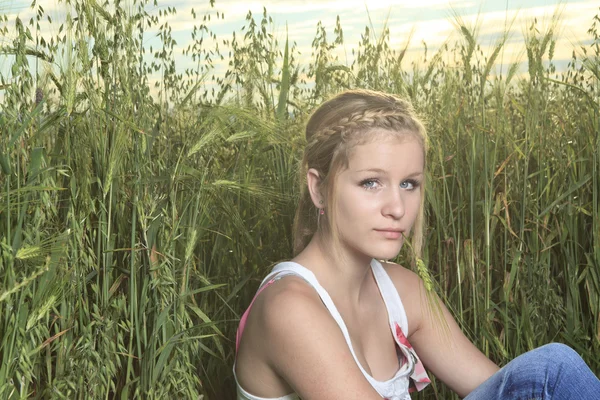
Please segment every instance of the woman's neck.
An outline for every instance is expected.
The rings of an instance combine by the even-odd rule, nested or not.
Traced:
[[[343,249],[336,251],[317,232],[305,249],[292,260],[297,262],[312,271],[316,276],[320,283],[334,300],[337,298],[344,299],[344,302],[359,306],[361,302],[361,298],[372,278],[370,266],[371,258],[363,254],[358,255]]]

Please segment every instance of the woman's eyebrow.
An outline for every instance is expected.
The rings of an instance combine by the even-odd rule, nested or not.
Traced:
[[[362,172],[368,172],[375,173],[386,174],[389,172],[385,170],[378,168],[365,168],[367,169],[356,170],[355,172],[359,173]],[[405,176],[409,178],[424,175],[424,171],[415,171]]]
[[[386,171],[382,169],[376,168],[367,168],[365,169],[358,170],[355,172],[371,172],[382,173],[386,173]]]

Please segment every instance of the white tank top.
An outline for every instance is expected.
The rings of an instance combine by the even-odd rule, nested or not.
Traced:
[[[329,295],[317,280],[313,272],[295,262],[284,262],[275,266],[272,271],[262,282],[257,293],[276,280],[289,275],[293,275],[301,277],[316,290],[322,301],[340,328],[356,363],[365,377],[374,389],[384,398],[390,400],[410,400],[409,387],[411,378],[417,390],[422,390],[430,381],[418,357],[406,339],[406,335],[408,331],[408,321],[399,295],[392,281],[379,261],[372,259],[371,264],[373,274],[385,304],[391,329],[399,351],[399,361],[401,366],[393,377],[385,381],[378,381],[366,372],[357,358],[353,348],[347,328],[338,310]],[[235,374],[235,363],[233,369],[237,387],[237,400],[299,400],[298,396],[294,393],[281,397],[269,399],[255,396],[244,390],[240,385]],[[237,342],[238,346],[243,331],[248,313],[252,303],[240,321]]]

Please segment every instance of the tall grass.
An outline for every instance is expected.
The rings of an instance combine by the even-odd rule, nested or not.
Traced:
[[[175,67],[175,42],[166,18],[178,12],[173,8],[156,8],[145,2],[102,4],[92,1],[73,1],[64,5],[66,19],[54,38],[42,38],[37,24],[47,16],[38,4],[33,22],[3,19],[19,35],[3,37],[1,53],[13,56],[10,74],[0,76],[4,99],[0,116],[0,398],[233,398],[233,339],[238,319],[270,265],[291,255],[291,226],[297,192],[297,167],[303,142],[302,126],[309,111],[324,98],[345,88],[364,87],[396,93],[409,99],[426,118],[430,134],[427,210],[428,231],[424,259],[443,296],[474,343],[500,365],[535,346],[556,340],[573,346],[597,373],[600,369],[600,126],[600,18],[590,20],[590,45],[574,52],[567,70],[556,72],[552,60],[556,39],[556,21],[545,31],[534,22],[523,38],[528,65],[524,76],[515,62],[506,72],[497,73],[508,31],[487,54],[478,47],[477,30],[455,17],[459,40],[445,44],[433,55],[407,65],[406,46],[398,50],[391,45],[387,27],[376,35],[371,27],[366,29],[351,65],[333,55],[345,43],[339,21],[332,41],[321,24],[317,25],[311,64],[300,67],[295,43],[279,44],[266,9],[261,17],[248,14],[245,28],[217,47],[207,46],[214,9],[196,19],[191,45],[183,52],[195,65],[181,74]],[[452,398],[442,383],[436,383],[419,398]],[[226,60],[228,71],[212,80],[216,60]],[[161,46],[151,49],[143,44],[156,30]],[[152,74],[161,75],[152,89]]]

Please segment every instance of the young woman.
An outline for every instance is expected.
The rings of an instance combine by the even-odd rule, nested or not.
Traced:
[[[410,399],[409,391],[422,389],[430,382],[424,366],[462,397],[470,399],[600,399],[600,382],[575,352],[566,346],[557,344],[545,346],[519,357],[500,370],[465,337],[448,311],[441,303],[432,305],[422,282],[416,274],[395,263],[381,261],[395,258],[412,230],[410,244],[415,257],[420,256],[423,234],[423,209],[427,139],[425,128],[407,102],[390,95],[368,91],[347,91],[322,104],[311,117],[306,128],[307,143],[303,161],[306,182],[295,219],[295,256],[291,261],[278,264],[266,278],[240,323],[237,340],[237,358],[234,367],[239,399],[259,400],[268,399]]]

